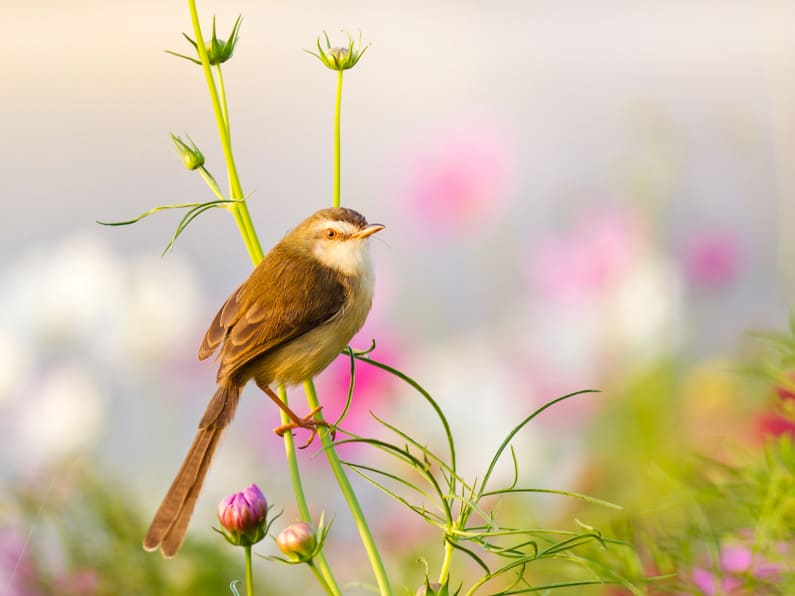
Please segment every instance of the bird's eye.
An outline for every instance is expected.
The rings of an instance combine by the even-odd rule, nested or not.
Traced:
[[[338,234],[338,231],[332,228],[328,228],[326,232],[326,237],[329,239],[333,239],[337,238]]]

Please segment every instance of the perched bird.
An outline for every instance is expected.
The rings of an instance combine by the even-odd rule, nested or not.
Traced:
[[[271,386],[298,384],[316,375],[331,363],[365,322],[373,298],[374,278],[369,251],[369,237],[385,227],[379,224],[369,224],[359,212],[345,208],[329,208],[317,212],[303,221],[275,246],[240,287],[235,290],[219,310],[206,333],[199,350],[199,359],[206,359],[218,350],[217,388],[201,420],[193,443],[153,520],[143,542],[144,549],[151,551],[159,548],[165,557],[173,557],[179,550],[209,465],[223,431],[233,418],[242,388],[251,379],[289,416],[291,422],[275,429],[279,435],[299,427],[311,429],[310,443],[322,421],[313,420],[319,406],[303,418],[298,416],[274,393]]]

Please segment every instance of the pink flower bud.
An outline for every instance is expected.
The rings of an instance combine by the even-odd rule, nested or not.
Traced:
[[[276,540],[277,545],[280,550],[287,555],[299,561],[306,561],[311,559],[315,554],[317,544],[315,534],[311,525],[306,522],[297,522],[292,524],[280,532]]]
[[[235,493],[226,497],[218,504],[218,518],[223,528],[225,536],[230,543],[243,546],[249,546],[258,542],[264,538],[266,531],[267,511],[268,507],[266,499],[255,483],[241,492]]]

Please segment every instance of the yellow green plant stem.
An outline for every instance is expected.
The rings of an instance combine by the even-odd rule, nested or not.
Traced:
[[[337,588],[335,591],[336,586],[332,586],[327,583],[326,579],[323,574],[322,574],[313,560],[308,560],[307,564],[310,568],[318,581],[321,585],[327,594],[332,596],[336,596],[340,594]]]
[[[392,591],[387,574],[374,539],[355,493],[345,473],[344,468],[336,453],[330,431],[327,427],[321,426],[318,433],[331,468],[350,510],[373,570],[378,586],[381,595],[391,595]],[[304,383],[304,388],[310,410],[319,407],[319,402],[313,380],[309,380]],[[318,420],[323,420],[319,411],[314,417]]]
[[[343,76],[343,70],[338,70],[335,111],[334,128],[334,179],[333,202],[333,207],[340,207],[341,203],[340,183],[341,161],[341,134],[340,130],[341,126],[341,104]]]
[[[444,557],[438,581],[439,584],[444,585],[447,581],[449,573],[449,570],[452,559],[454,548],[450,538],[446,536],[445,545]]]
[[[227,117],[225,92],[220,98],[212,72],[202,34],[195,0],[188,0],[197,49],[208,88],[221,142],[228,174],[230,194],[232,199],[238,199],[236,203],[231,203],[228,208],[233,214],[241,234],[246,242],[250,257],[254,265],[258,264],[264,256],[258,238],[254,232],[232,151],[229,127]]]
[[[246,581],[246,588],[248,596],[254,596],[253,585],[252,555],[252,548],[249,544],[249,546],[244,547],[245,553],[245,565],[246,569],[245,573]]]
[[[313,525],[313,522],[304,491],[297,459],[293,434],[287,431],[284,436],[285,451],[294,494],[299,514],[304,521]],[[341,596],[341,591],[328,564],[322,549],[315,557],[315,565],[312,571],[323,577],[322,586],[331,594],[335,596]],[[284,386],[280,385],[277,389],[277,393],[282,402],[287,406],[287,395]],[[281,419],[282,424],[288,424],[290,420],[286,413],[280,409]]]
[[[231,134],[230,130],[228,110],[225,91],[222,69],[220,64],[216,64],[216,72],[218,80],[218,86],[220,91],[221,109],[222,115],[226,128],[227,137],[231,145]]]

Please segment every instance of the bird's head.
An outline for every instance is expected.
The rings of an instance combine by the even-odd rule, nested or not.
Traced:
[[[303,221],[284,239],[288,242],[297,242],[322,264],[347,275],[359,275],[369,269],[369,237],[385,227],[380,224],[369,224],[363,215],[354,210],[346,208],[329,208],[318,211]]]

